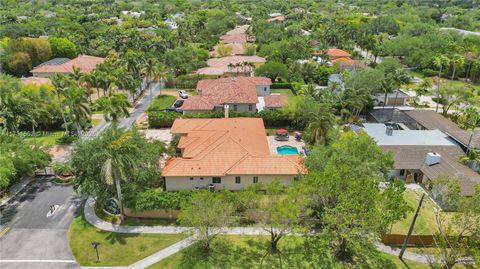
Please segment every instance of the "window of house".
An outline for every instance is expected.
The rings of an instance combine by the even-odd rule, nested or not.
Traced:
[[[235,177],[235,182],[236,184],[240,184],[241,182],[241,178],[242,177],[239,176]]]
[[[219,177],[212,177],[212,183],[215,184],[221,184],[221,178]]]
[[[233,110],[236,111],[237,111],[237,105],[233,105]]]
[[[264,87],[264,91],[266,92],[267,91],[267,87]]]
[[[205,178],[201,177],[200,176],[200,180],[203,180]]]
[[[258,183],[258,177],[256,176],[254,177],[253,178],[253,183]]]
[[[253,109],[253,105],[250,104],[249,107],[249,111],[252,111]]]
[[[188,178],[191,180],[194,180],[194,178],[192,177]]]

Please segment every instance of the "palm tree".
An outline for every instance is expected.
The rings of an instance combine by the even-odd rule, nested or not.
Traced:
[[[387,101],[388,94],[392,92],[396,87],[394,78],[391,76],[386,76],[381,82],[381,90],[384,94],[383,110],[385,108]]]
[[[137,149],[127,141],[132,138],[130,133],[124,133],[117,139],[111,142],[106,150],[107,158],[105,162],[102,165],[101,175],[103,180],[110,185],[115,184],[122,221],[124,217],[122,204],[123,200],[120,182],[128,180],[128,176],[134,173],[137,169],[135,161],[132,157],[132,154],[128,154]]]
[[[442,55],[437,55],[439,56],[434,57],[433,61],[433,65],[438,69],[437,86],[437,99],[436,104],[437,102],[436,108],[436,112],[438,112],[439,105],[440,85],[440,79],[442,71],[444,66],[448,65],[449,60],[446,56]]]
[[[460,121],[460,125],[464,128],[471,131],[471,134],[468,142],[467,147],[470,152],[470,147],[473,136],[476,128],[480,127],[480,114],[478,110],[472,106],[465,109],[464,108],[463,114]]]
[[[116,128],[119,122],[120,118],[129,116],[129,113],[128,108],[130,107],[130,103],[128,100],[127,96],[123,94],[114,94],[110,96],[109,97],[105,107],[104,108],[104,117],[107,122],[112,122],[113,127]]]
[[[28,99],[22,96],[17,93],[11,93],[3,97],[2,97],[0,105],[0,116],[4,118],[7,129],[12,132],[18,133],[20,124],[28,124],[26,123],[36,124],[34,113],[35,105]]]
[[[310,138],[309,139],[311,144],[315,144],[318,141],[322,140],[323,144],[326,145],[328,144],[328,133],[329,131],[335,123],[335,117],[333,113],[332,109],[329,104],[324,103],[320,103],[316,105],[314,110],[309,112],[307,116],[309,118],[307,127],[309,131]]]
[[[70,90],[72,84],[65,75],[58,73],[56,73],[52,78],[52,83],[54,86],[54,91],[57,98],[57,102],[59,103],[61,114],[64,125],[65,130],[68,135],[68,131],[69,133],[68,125],[65,114],[65,105],[64,100],[65,100],[69,90]]]
[[[87,95],[90,102],[92,102],[91,97],[92,91],[92,87],[95,87],[96,83],[96,78],[94,74],[95,73],[84,73],[81,79],[84,84],[86,88]]]
[[[73,67],[73,74],[72,72],[71,76],[74,80],[76,82],[77,86],[81,87],[82,82],[83,74],[80,69],[74,66]]]
[[[90,118],[91,112],[89,108],[88,101],[86,97],[82,88],[76,87],[72,87],[69,92],[66,99],[66,106],[68,109],[70,117],[76,128],[77,136],[80,140],[82,135],[82,129],[81,124]]]
[[[147,81],[147,88],[149,87],[151,83],[151,79],[153,76],[154,70],[157,65],[158,65],[158,61],[153,57],[148,57],[145,62],[142,66],[141,70],[144,75],[145,73],[145,77]]]
[[[394,76],[394,80],[397,87],[396,92],[395,100],[394,101],[393,108],[395,108],[396,103],[399,91],[401,86],[410,82],[411,81],[411,77],[408,72],[404,69],[402,68],[398,68],[400,69],[395,70]]]
[[[450,60],[450,62],[452,66],[453,69],[452,74],[451,80],[454,80],[456,73],[456,71],[458,66],[463,66],[465,62],[464,58],[459,54],[454,54]]]

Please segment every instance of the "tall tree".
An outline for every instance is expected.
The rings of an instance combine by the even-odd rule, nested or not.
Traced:
[[[91,114],[87,98],[85,95],[85,90],[74,85],[73,87],[69,88],[69,91],[66,96],[65,105],[68,110],[69,116],[76,129],[77,137],[80,138],[82,137],[82,125],[87,122]]]
[[[225,198],[221,193],[217,193],[204,190],[195,192],[190,201],[182,203],[181,207],[181,211],[179,216],[179,220],[182,225],[193,227],[196,231],[196,240],[198,241],[205,251],[209,252],[211,248],[211,243],[218,235],[222,233],[222,229],[227,227],[234,223],[235,219],[233,216],[234,210],[234,206],[229,202]]]
[[[437,79],[437,99],[440,98],[440,85],[441,81],[440,81],[443,68],[448,65],[449,61],[449,60],[446,56],[442,55],[437,55],[439,56],[434,57],[432,61],[434,67],[437,68],[438,72]],[[436,108],[436,112],[438,112],[439,104],[440,103],[436,102],[437,103]]]
[[[464,109],[462,114],[460,117],[460,125],[464,128],[471,131],[470,137],[467,146],[469,149],[469,151],[473,149],[470,148],[472,139],[474,135],[475,129],[480,127],[480,112],[475,107],[471,106]]]
[[[104,112],[104,117],[107,122],[112,122],[113,127],[116,128],[119,122],[120,118],[129,116],[128,108],[130,107],[130,103],[126,95],[122,94],[112,94],[107,98],[107,102],[105,104],[102,108]]]

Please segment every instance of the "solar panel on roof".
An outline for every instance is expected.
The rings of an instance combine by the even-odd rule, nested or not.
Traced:
[[[68,58],[55,58],[50,60],[49,60],[37,66],[37,67],[47,65],[61,65],[71,60]]]

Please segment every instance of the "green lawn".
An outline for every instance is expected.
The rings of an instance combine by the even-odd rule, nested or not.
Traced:
[[[30,141],[35,141],[39,143],[41,143],[45,145],[50,146],[54,145],[56,143],[56,139],[62,137],[65,132],[66,131],[57,131],[53,132],[48,132],[44,134],[40,134],[37,136],[33,137],[27,137],[26,139]]]
[[[167,95],[162,95],[156,97],[151,104],[148,109],[148,111],[159,111],[163,110],[168,107],[173,105],[173,104],[177,98],[175,96]]]
[[[225,240],[220,240],[214,243],[211,254],[208,256],[200,249],[196,246],[192,246],[170,256],[148,268],[151,269],[196,268],[279,268],[279,261],[278,256],[269,255],[265,256],[268,245],[268,237],[264,236],[223,236]],[[280,240],[280,247],[282,254],[282,268],[310,268],[303,260],[303,249],[297,247],[302,247],[303,238],[299,237],[288,237]],[[429,265],[405,260],[405,264],[397,256],[386,254],[380,254],[385,258],[389,260],[398,268],[407,269],[428,269]],[[260,264],[263,258],[263,266]]]
[[[434,208],[435,206],[428,196],[426,196],[421,209],[415,225],[413,234],[433,234],[437,229],[435,214]],[[414,210],[407,214],[407,218],[393,225],[391,233],[394,234],[406,234],[413,219],[414,214],[421,196],[421,193],[417,194],[412,190],[407,190],[405,194],[405,198],[409,206]],[[451,215],[453,213],[445,213],[445,212],[441,214]]]
[[[294,97],[294,96],[293,92],[289,89],[271,89],[271,93],[279,93],[285,95],[290,99]]]
[[[106,232],[97,229],[89,224],[85,219],[82,211],[73,221],[70,227],[68,236],[70,247],[75,258],[78,263],[83,266],[127,266],[185,238],[183,234],[127,234]],[[96,262],[95,252],[91,245],[94,240],[100,242],[99,250],[100,262]]]

